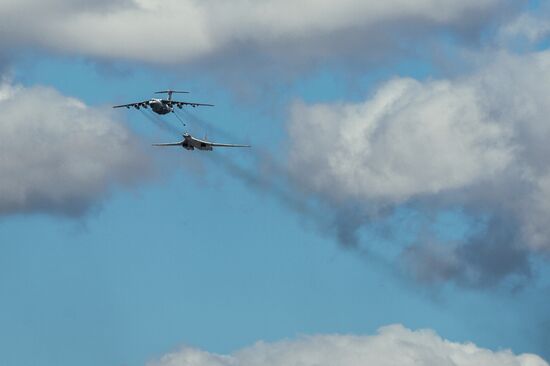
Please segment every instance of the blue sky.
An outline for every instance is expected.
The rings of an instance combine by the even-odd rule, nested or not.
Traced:
[[[286,181],[275,169],[260,175],[262,154],[272,157],[285,172],[296,143],[291,134],[293,103],[300,100],[307,106],[361,103],[372,98],[390,79],[411,78],[422,82],[469,73],[472,64],[464,54],[488,54],[490,47],[445,36],[460,32],[453,24],[434,27],[443,34],[433,38],[416,29],[420,52],[387,51],[379,61],[365,60],[364,68],[339,57],[304,68],[301,60],[287,61],[296,69],[287,76],[273,72],[241,70],[233,58],[227,66],[231,79],[224,78],[223,50],[206,56],[205,63],[184,59],[168,66],[149,59],[96,55],[91,51],[28,43],[8,58],[6,83],[29,89],[44,85],[102,112],[130,131],[152,163],[154,172],[131,184],[116,181],[80,215],[65,215],[47,208],[0,213],[0,363],[8,365],[144,365],[185,344],[214,353],[227,354],[262,340],[270,342],[311,334],[374,334],[378,328],[395,322],[414,330],[428,328],[452,342],[471,342],[494,351],[510,348],[514,354],[533,353],[550,360],[547,301],[550,297],[550,275],[545,246],[538,250],[525,249],[533,273],[518,289],[510,286],[508,273],[487,288],[451,279],[431,283],[416,279],[404,268],[401,253],[426,235],[437,242],[452,243],[468,240],[485,227],[483,215],[469,209],[472,202],[423,192],[389,203],[391,213],[359,224],[359,245],[350,247],[339,241],[335,231],[339,200],[323,197],[324,191]],[[251,151],[216,151],[209,153],[154,149],[149,143],[178,139],[175,135],[152,124],[136,110],[111,110],[110,105],[148,98],[153,91],[168,87],[190,90],[189,100],[214,103],[217,107],[192,110],[192,115],[215,127],[209,129],[189,118],[189,131],[223,142],[245,142],[254,145]],[[512,9],[495,27],[503,27],[519,14],[534,14],[545,5],[541,2],[530,2],[526,9]],[[301,213],[285,201],[286,195],[312,206],[314,212]],[[360,207],[372,207],[383,198],[345,198]],[[161,121],[181,130],[174,116],[162,116]],[[243,176],[227,170],[229,162],[242,166]],[[427,197],[438,197],[436,205],[416,204]],[[247,181],[246,177],[267,179],[260,187]],[[329,180],[330,189],[337,193],[341,188]],[[242,79],[243,87],[235,86],[235,74]],[[466,61],[447,59],[456,53]],[[534,52],[546,50],[539,41]],[[339,154],[338,147],[322,147]],[[249,51],[263,56],[264,49]]]

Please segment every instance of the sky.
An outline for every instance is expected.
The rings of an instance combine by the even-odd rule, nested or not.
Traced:
[[[471,0],[342,0],[185,1],[123,0],[111,1],[9,0],[0,2],[0,344],[0,365],[216,366],[329,365],[496,365],[547,366],[550,361],[550,229],[550,146],[547,142],[550,131],[550,4],[544,1]],[[112,109],[113,105],[145,100],[166,88],[190,91],[176,97],[216,106],[176,110],[186,127],[173,114],[158,116],[143,110]],[[152,147],[152,143],[178,141],[184,131],[213,141],[252,144],[250,149],[216,149],[212,152]]]

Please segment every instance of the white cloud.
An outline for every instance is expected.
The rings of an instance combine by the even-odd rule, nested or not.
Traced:
[[[109,113],[99,108],[89,107],[79,100],[62,95],[54,89],[40,86],[29,87],[15,86],[5,82],[0,87],[0,160],[0,214],[39,212],[66,214],[81,214],[104,198],[113,186],[134,184],[149,174],[149,159],[142,153],[137,137],[119,123],[112,119]]]
[[[414,195],[438,193],[443,190],[459,188],[484,179],[490,179],[503,170],[513,159],[513,148],[510,130],[493,119],[478,101],[481,96],[477,89],[467,84],[455,84],[449,81],[436,81],[423,83],[410,79],[396,79],[381,87],[372,98],[361,104],[313,105],[296,104],[293,108],[290,135],[293,142],[290,157],[291,168],[312,190],[337,198],[371,200],[380,199],[397,203],[408,200]],[[315,174],[299,174],[311,164],[317,168]]]
[[[261,49],[270,49],[277,45],[295,45],[294,50],[304,52],[306,48],[315,47],[308,52],[322,53],[332,41],[330,35],[349,32],[360,34],[364,42],[372,32],[377,31],[377,37],[389,42],[383,34],[384,25],[392,29],[405,29],[428,28],[440,26],[469,29],[482,24],[484,18],[506,4],[508,0],[418,0],[413,2],[406,0],[390,0],[382,2],[375,0],[312,1],[308,0],[219,1],[169,0],[160,2],[152,0],[125,0],[96,2],[53,0],[46,1],[26,0],[15,1],[9,0],[0,3],[0,17],[2,24],[3,41],[12,47],[23,46],[38,46],[65,52],[97,57],[119,58],[159,63],[174,63],[190,61],[239,45],[246,44]]]
[[[372,365],[383,366],[479,366],[549,366],[544,360],[533,354],[514,355],[511,351],[505,350],[495,352],[487,349],[480,348],[471,343],[456,343],[443,339],[431,330],[412,331],[400,325],[391,325],[379,329],[378,334],[372,336],[320,335],[303,337],[296,340],[289,340],[271,343],[260,342],[228,355],[217,355],[193,348],[185,347],[176,352],[168,354],[156,361],[150,362],[149,366],[275,366],[283,365],[298,366],[331,366],[335,365],[348,366]]]
[[[550,113],[550,51],[516,56],[503,53],[495,54],[491,62],[469,75],[453,79],[418,81],[399,77],[382,85],[371,97],[360,103],[307,105],[299,102],[293,106],[288,129],[291,141],[289,148],[289,169],[304,190],[314,192],[332,207],[344,209],[349,202],[361,203],[363,207],[393,207],[407,202],[421,210],[429,205],[446,208],[460,207],[481,220],[490,217],[486,230],[462,243],[447,243],[440,249],[440,243],[420,243],[406,250],[403,255],[418,278],[429,282],[452,279],[463,285],[486,286],[495,284],[510,276],[531,277],[529,255],[541,251],[550,251],[550,205],[550,166],[548,162],[550,127],[548,120]],[[337,218],[337,222],[355,222],[359,213],[335,210],[346,218]],[[360,218],[358,225],[344,226],[338,230],[355,230],[369,222],[368,216]]]

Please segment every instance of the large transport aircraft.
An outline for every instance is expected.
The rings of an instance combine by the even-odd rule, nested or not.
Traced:
[[[166,90],[162,91],[155,92],[155,94],[168,93],[168,99],[164,99],[154,98],[144,101],[125,104],[113,106],[113,108],[119,108],[124,107],[128,108],[133,107],[137,109],[150,107],[152,111],[158,114],[163,115],[168,113],[173,112],[173,108],[177,106],[180,109],[184,106],[188,105],[193,107],[202,106],[213,106],[213,104],[199,103],[194,102],[180,101],[172,100],[172,94],[177,93],[189,93],[184,91]]]

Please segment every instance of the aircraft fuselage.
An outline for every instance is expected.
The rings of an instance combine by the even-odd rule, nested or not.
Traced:
[[[184,134],[184,139],[182,143],[182,147],[187,150],[193,150],[195,149],[208,151],[212,151],[213,149],[212,145],[204,143],[204,142],[196,140],[189,135],[188,134]]]
[[[171,112],[172,108],[161,100],[157,99],[153,99],[149,101],[149,105],[154,112],[161,115],[167,114]]]

